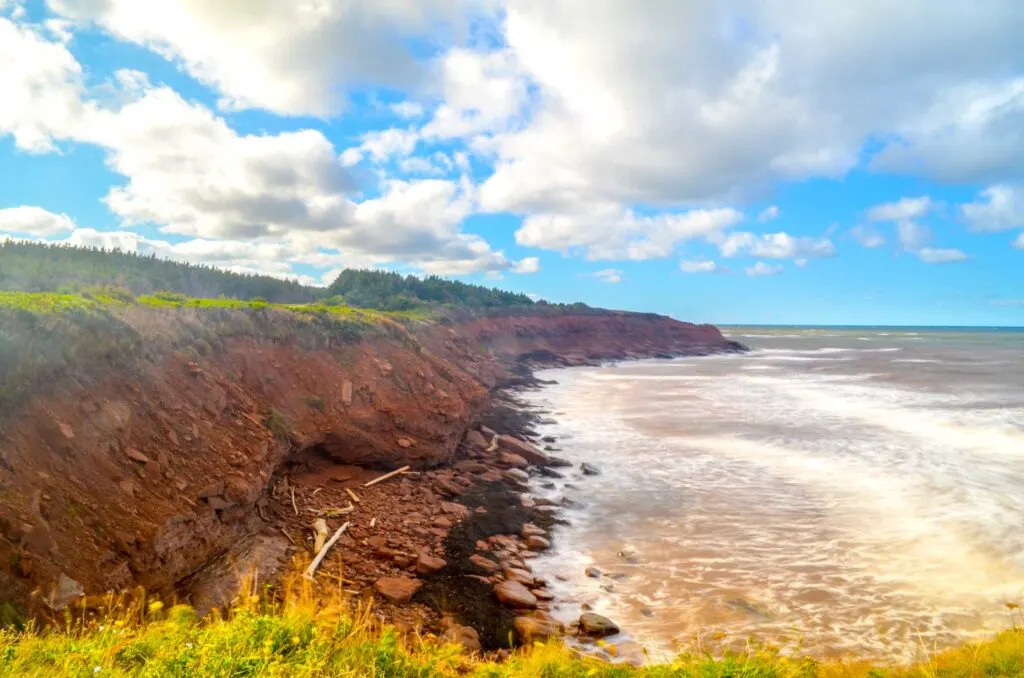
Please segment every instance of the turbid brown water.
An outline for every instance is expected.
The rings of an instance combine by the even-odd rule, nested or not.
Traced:
[[[573,524],[558,533],[557,549],[537,566],[553,578],[567,619],[585,602],[619,622],[635,641],[664,657],[697,640],[704,646],[767,640],[819,656],[850,654],[891,660],[994,631],[1008,624],[1007,602],[1021,600],[1024,584],[1024,333],[898,330],[747,330],[729,333],[756,349],[751,354],[551,371],[538,375],[559,383],[527,396],[554,413],[558,423],[541,427],[541,434],[557,436],[560,456],[601,467],[600,477],[573,475],[545,491],[581,503],[567,513]],[[605,572],[599,579],[583,575],[590,564]]]

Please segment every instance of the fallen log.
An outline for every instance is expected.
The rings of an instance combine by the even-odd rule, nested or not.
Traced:
[[[357,494],[352,490],[348,488],[345,488],[346,493],[349,495],[353,502],[357,504],[361,502],[361,501]]]
[[[410,467],[407,465],[388,473],[368,482],[363,485],[364,488],[370,487],[395,476],[409,471]]]
[[[329,532],[326,522],[322,517],[313,522],[313,528],[315,533],[314,552],[319,552],[322,548],[327,539]]]
[[[350,523],[346,522],[337,530],[331,538],[319,551],[314,559],[304,573],[304,578],[312,580],[315,572],[331,547],[337,542],[347,529]]]

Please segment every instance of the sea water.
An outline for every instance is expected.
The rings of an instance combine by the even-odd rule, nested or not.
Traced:
[[[539,427],[541,435],[557,436],[558,457],[597,465],[602,474],[588,478],[575,471],[539,493],[575,502],[564,514],[570,524],[557,529],[555,550],[536,561],[561,601],[557,614],[568,621],[586,604],[617,622],[631,639],[662,660],[682,650],[740,647],[751,639],[816,656],[852,655],[900,660],[1004,628],[1024,594],[1024,334],[1020,331],[896,328],[727,328],[724,333],[754,349],[744,354],[545,371],[538,376],[558,383],[526,394],[528,401],[551,412],[556,422]],[[603,571],[599,579],[585,576],[588,565]]]

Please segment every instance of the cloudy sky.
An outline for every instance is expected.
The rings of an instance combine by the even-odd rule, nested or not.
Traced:
[[[231,0],[0,0],[0,236],[118,247],[321,284],[345,266],[377,266],[493,284],[555,300],[671,313],[679,318],[716,322],[1024,325],[1024,2],[1014,0]]]

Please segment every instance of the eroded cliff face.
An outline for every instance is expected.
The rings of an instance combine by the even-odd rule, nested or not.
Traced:
[[[597,359],[708,352],[735,348],[712,327],[687,325],[664,318],[625,316],[475,318],[458,324],[421,326],[414,337],[382,335],[333,348],[311,349],[249,338],[231,339],[201,358],[180,351],[140,360],[132,368],[106,372],[86,385],[70,377],[0,422],[0,597],[31,607],[57,602],[77,584],[89,594],[140,586],[156,591],[174,585],[263,525],[261,517],[271,479],[292,459],[312,451],[340,464],[389,470],[405,464],[427,469],[448,463],[470,423],[488,402],[488,391],[508,376],[504,365],[520,357],[549,358],[568,364]]]

